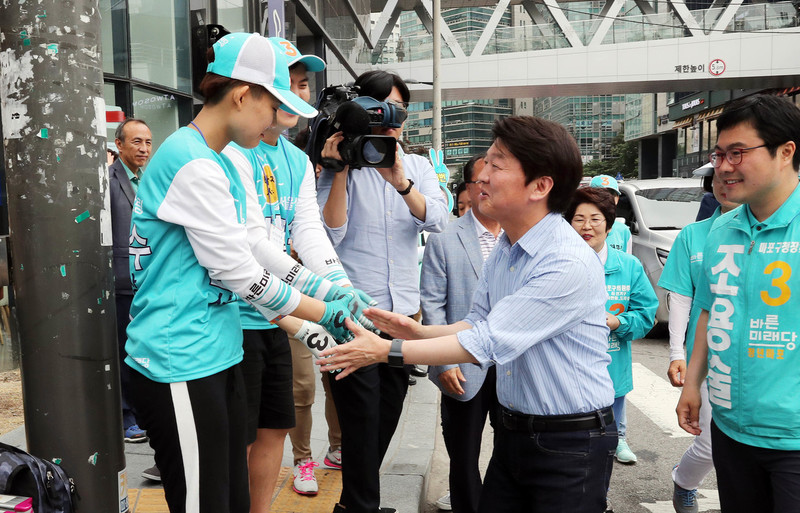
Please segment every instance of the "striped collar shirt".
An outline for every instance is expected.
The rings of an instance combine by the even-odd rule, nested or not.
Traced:
[[[497,393],[500,403],[508,409],[526,414],[559,415],[589,412],[612,405],[615,391],[606,367],[611,360],[607,353],[608,329],[605,322],[606,289],[604,271],[597,254],[560,215],[551,213],[536,224],[514,246],[510,245],[507,235],[503,233],[486,264],[474,298],[472,310],[466,319],[474,328],[457,333],[461,345],[484,366],[495,363],[497,367]]]
[[[502,228],[497,237],[486,228],[470,211],[469,213],[473,219],[481,249],[483,258],[485,262],[492,250],[495,246],[498,239],[503,233]]]

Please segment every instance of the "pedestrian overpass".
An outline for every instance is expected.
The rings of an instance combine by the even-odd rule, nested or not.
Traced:
[[[453,31],[442,20],[442,54],[440,76],[443,99],[514,98],[598,94],[784,87],[800,84],[800,0],[748,3],[741,0],[718,0],[688,4],[682,0],[608,0],[592,2],[545,0],[502,0],[488,5],[486,0],[443,0],[442,8],[484,6],[494,9],[483,30]],[[371,30],[341,46],[350,50],[343,54],[358,72],[371,67],[394,70],[407,79],[421,83],[411,92],[415,101],[430,100],[432,77],[432,0],[372,0],[373,17]],[[414,11],[428,32],[405,37],[397,27],[402,12]],[[511,27],[499,24],[510,7],[514,7]],[[329,82],[337,83],[337,70],[335,64],[329,72]],[[341,81],[351,80],[344,69],[339,69]]]

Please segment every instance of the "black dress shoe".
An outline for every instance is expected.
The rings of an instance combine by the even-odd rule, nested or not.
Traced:
[[[419,377],[423,377],[427,376],[427,371],[420,368],[416,365],[412,365],[411,367],[410,374],[413,376]]]
[[[417,381],[415,377],[411,376],[409,376],[408,381],[409,386],[413,386],[417,384]]]

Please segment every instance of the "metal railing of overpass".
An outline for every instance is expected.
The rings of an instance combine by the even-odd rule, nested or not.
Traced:
[[[790,49],[800,46],[800,3],[796,0],[745,4],[743,0],[709,0],[704,8],[690,9],[683,0],[607,0],[603,2],[566,2],[554,0],[498,0],[487,23],[481,30],[456,31],[442,23],[442,77],[443,99],[491,98],[693,90],[707,88],[785,87],[800,83],[800,54]],[[432,80],[431,0],[415,0],[413,10],[429,33],[404,35],[396,28],[402,11],[409,8],[410,0],[387,0],[370,34],[370,44],[347,37],[336,41],[348,50],[349,59],[361,69],[372,67],[389,69],[422,83]],[[528,16],[522,26],[499,26],[513,4],[521,4]],[[423,87],[412,93],[416,101],[428,100],[430,95]]]

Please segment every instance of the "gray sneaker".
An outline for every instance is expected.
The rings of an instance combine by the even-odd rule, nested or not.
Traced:
[[[156,465],[145,470],[141,474],[141,476],[146,479],[153,481],[161,482],[161,476],[160,471]]]
[[[673,499],[673,505],[676,513],[698,513],[697,489],[688,490],[683,488],[676,484],[674,484]]]
[[[323,461],[323,467],[326,468],[340,470],[342,469],[342,461],[341,448],[335,449],[330,446]]]

